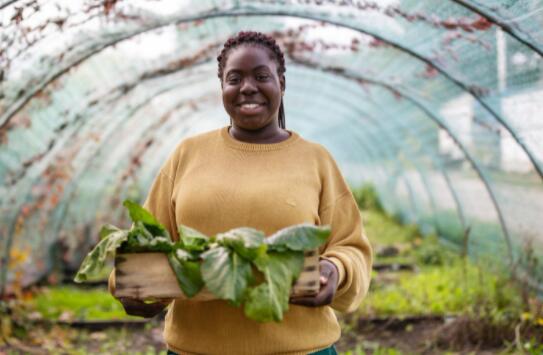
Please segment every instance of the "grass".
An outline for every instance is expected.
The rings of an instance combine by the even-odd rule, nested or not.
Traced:
[[[408,315],[445,315],[466,313],[476,313],[484,305],[493,305],[493,311],[497,317],[519,312],[521,308],[521,302],[518,292],[503,279],[493,274],[485,274],[478,266],[469,263],[465,268],[462,262],[457,261],[452,264],[444,266],[430,266],[421,268],[419,273],[401,273],[396,283],[381,285],[375,284],[361,307],[361,315],[393,315],[397,316]]]
[[[508,316],[514,313],[520,314],[522,307],[519,290],[511,282],[507,276],[498,276],[490,266],[482,261],[478,263],[468,259],[464,259],[441,244],[436,236],[423,237],[417,227],[412,225],[404,226],[395,219],[375,210],[362,210],[366,233],[375,251],[387,245],[399,246],[400,254],[393,257],[376,257],[376,263],[411,262],[416,264],[418,272],[409,272],[397,273],[393,282],[374,282],[366,299],[361,307],[360,312],[363,316],[388,315],[402,316],[409,315],[442,315],[474,313],[490,305],[494,317]]]
[[[371,243],[374,248],[387,245],[414,241],[416,239],[421,237],[417,227],[414,225],[400,225],[395,219],[376,210],[363,210],[361,213],[366,233]]]
[[[126,315],[121,303],[116,300],[106,289],[102,288],[91,289],[72,286],[59,286],[57,287],[45,288],[37,294],[35,298],[29,301],[31,307],[41,314],[44,319],[55,320],[59,319],[68,320],[101,320],[124,319],[141,319],[139,318]]]

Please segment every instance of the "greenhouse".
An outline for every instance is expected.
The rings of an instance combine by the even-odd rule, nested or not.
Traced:
[[[217,58],[225,41],[240,31],[253,30],[271,35],[285,54],[286,88],[284,97],[286,128],[329,150],[356,196],[370,190],[382,213],[399,224],[414,226],[423,240],[437,238],[437,246],[473,262],[483,261],[520,283],[533,302],[540,302],[543,295],[543,78],[543,0],[260,0],[250,1],[218,0],[0,0],[0,279],[1,299],[20,298],[27,289],[72,278],[86,255],[99,241],[100,228],[106,224],[130,227],[130,221],[122,204],[126,198],[142,203],[163,163],[183,139],[225,126],[230,122],[221,98],[221,83],[217,76]],[[523,310],[525,317],[531,318],[542,337],[543,313]]]

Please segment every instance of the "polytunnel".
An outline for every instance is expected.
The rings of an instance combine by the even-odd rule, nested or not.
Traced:
[[[272,35],[284,50],[287,61],[285,107],[287,128],[323,145],[332,153],[352,187],[373,184],[387,212],[407,222],[417,223],[426,234],[435,233],[451,248],[466,248],[473,257],[488,257],[542,291],[542,274],[532,265],[543,249],[543,122],[540,112],[543,108],[543,2],[539,0],[384,0],[376,1],[316,0],[208,1],[150,0],[0,0],[0,48],[0,283],[2,292],[37,282],[60,264],[71,271],[77,268],[83,257],[98,240],[98,230],[104,223],[127,223],[121,203],[127,197],[141,202],[162,162],[182,139],[195,134],[229,124],[221,102],[216,58],[225,39],[241,30],[258,30]]]

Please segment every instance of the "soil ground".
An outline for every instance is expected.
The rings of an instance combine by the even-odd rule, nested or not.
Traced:
[[[131,328],[121,327],[112,327],[96,330],[80,329],[64,326],[36,326],[29,330],[27,339],[12,340],[8,344],[0,345],[0,354],[143,354],[165,354],[165,348],[162,336],[163,320],[155,319],[143,325]],[[453,348],[440,347],[436,345],[442,333],[451,322],[436,318],[406,320],[389,318],[375,320],[361,319],[342,319],[343,333],[341,338],[336,345],[339,352],[343,353],[357,348],[367,354],[377,353],[379,349],[392,348],[397,350],[393,354],[422,354],[426,355],[441,354],[500,354],[508,350],[505,346],[495,347],[482,344],[456,344]]]

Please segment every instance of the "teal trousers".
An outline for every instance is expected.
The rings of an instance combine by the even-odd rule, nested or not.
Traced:
[[[329,347],[316,352],[314,352],[307,355],[337,355],[337,352],[334,345],[333,345]],[[177,355],[176,353],[170,350],[168,350],[167,355]]]

